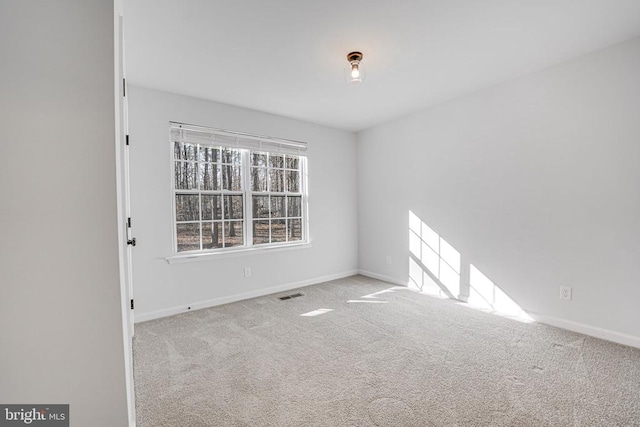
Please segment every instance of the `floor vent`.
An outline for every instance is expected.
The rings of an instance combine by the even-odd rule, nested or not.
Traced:
[[[303,296],[302,292],[289,295],[280,297],[277,299],[284,300],[282,301]]]

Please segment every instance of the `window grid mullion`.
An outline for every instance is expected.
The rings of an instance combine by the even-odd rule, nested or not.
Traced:
[[[198,209],[199,231],[199,240],[200,250],[204,249],[203,235],[202,212],[202,204],[201,183],[199,178],[200,166],[200,161],[199,163],[200,155],[200,144],[196,144],[195,161],[195,181],[196,187],[198,191]]]
[[[226,204],[225,195],[221,195],[221,225],[222,247],[226,247],[226,243],[225,222],[225,212]]]
[[[245,150],[242,157],[244,166],[243,171],[243,180],[244,178],[243,187],[243,207],[244,229],[243,233],[244,245],[248,247],[253,245],[253,211],[252,213],[253,197],[251,175],[252,168],[251,161],[251,150]]]
[[[198,193],[198,197],[199,209],[198,214],[200,229],[200,250],[204,250],[204,244],[203,240],[204,238],[202,214],[202,195]]]
[[[269,194],[268,197],[268,207],[269,217],[268,221],[269,225],[268,229],[269,231],[269,242],[267,243],[271,244],[272,242],[272,225],[271,198],[271,194]],[[270,182],[270,174],[267,181],[268,182]]]

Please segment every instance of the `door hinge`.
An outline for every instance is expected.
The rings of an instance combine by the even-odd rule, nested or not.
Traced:
[[[127,79],[123,78],[123,97],[126,97],[126,80]]]
[[[128,217],[127,220],[127,227],[130,228],[132,227],[132,222],[131,217]]]
[[[127,244],[132,246],[136,246],[137,240],[136,242],[136,238],[133,238],[129,240],[128,239]]]
[[[131,310],[135,309],[134,308],[134,299],[131,299],[130,304]]]
[[[128,133],[125,137],[125,142],[126,146],[129,146],[130,144],[129,136]]]

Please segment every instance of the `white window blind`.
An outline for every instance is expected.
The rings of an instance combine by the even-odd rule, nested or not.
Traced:
[[[170,122],[171,140],[185,143],[218,146],[252,150],[274,153],[304,155],[307,149],[307,144],[303,142],[264,136],[260,136],[225,130],[205,127],[174,122]]]

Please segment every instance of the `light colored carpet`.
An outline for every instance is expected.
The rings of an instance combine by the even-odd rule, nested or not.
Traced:
[[[286,293],[302,292],[305,296],[281,302],[273,295],[138,324],[135,339],[135,378],[138,427],[179,426],[408,426],[640,426],[640,350],[539,324],[527,324],[478,311],[449,300],[438,299],[359,275]]]

